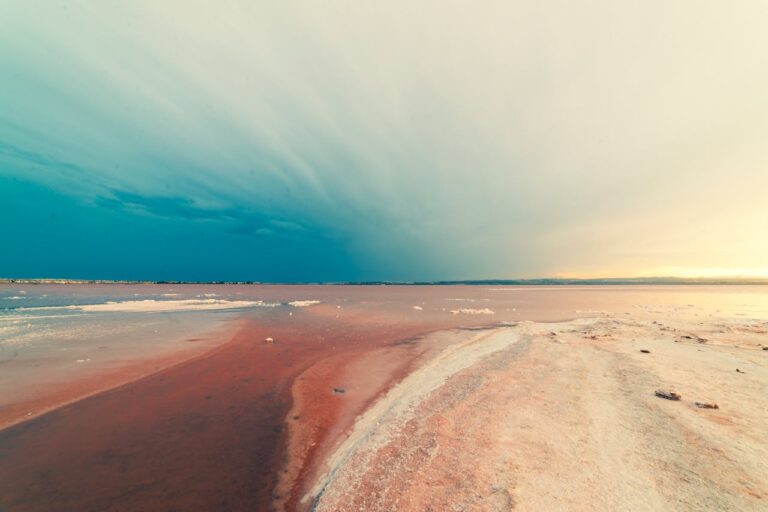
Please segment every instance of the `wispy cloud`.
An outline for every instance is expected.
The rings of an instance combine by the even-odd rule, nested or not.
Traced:
[[[0,101],[0,172],[34,181],[104,209],[214,225],[237,236],[324,240],[368,264],[370,278],[524,276],[612,267],[621,273],[654,266],[702,265],[748,267],[767,255],[768,246],[733,239],[734,225],[742,238],[755,229],[764,240],[766,211],[761,195],[767,188],[768,72],[763,64],[768,47],[764,4],[757,0],[726,6],[717,2],[596,3],[496,1],[475,5],[438,2],[334,2],[224,2],[214,7],[202,2],[75,4],[9,2],[0,7],[0,70],[4,76]]]

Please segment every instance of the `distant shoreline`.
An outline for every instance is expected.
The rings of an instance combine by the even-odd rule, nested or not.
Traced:
[[[608,285],[768,285],[768,278],[731,277],[711,278],[645,277],[643,278],[598,278],[576,279],[554,278],[511,279],[461,280],[433,281],[386,281],[294,282],[234,281],[219,281],[145,280],[64,279],[60,278],[0,278],[0,284],[23,284],[27,285],[46,284],[113,284],[136,285],[154,284],[167,285],[279,285],[284,286],[297,285],[320,285],[377,286],[387,285],[394,286],[455,286],[459,285],[474,286],[542,286],[587,285],[591,286]]]

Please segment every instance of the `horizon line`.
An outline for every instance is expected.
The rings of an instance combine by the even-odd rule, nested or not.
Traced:
[[[294,281],[290,282],[250,280],[175,280],[171,279],[153,280],[81,278],[0,278],[0,284],[164,284],[185,285],[189,284],[206,285],[357,285],[524,285],[566,285],[573,284],[596,285],[620,285],[624,284],[663,285],[685,284],[734,285],[768,285],[768,277],[758,276],[702,276],[698,277],[666,276],[651,276],[649,277],[595,277],[573,278],[553,277],[515,278],[460,279],[403,281],[395,280],[322,281]]]

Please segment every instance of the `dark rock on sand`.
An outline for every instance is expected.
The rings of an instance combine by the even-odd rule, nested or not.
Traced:
[[[681,399],[681,396],[675,392],[662,390],[656,390],[655,393],[656,396],[669,400],[678,401]]]

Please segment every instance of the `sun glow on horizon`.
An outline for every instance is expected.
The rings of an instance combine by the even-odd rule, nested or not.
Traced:
[[[768,267],[698,267],[676,266],[662,266],[647,269],[640,272],[602,272],[590,273],[560,272],[555,274],[556,278],[571,279],[600,279],[623,278],[644,278],[661,277],[684,278],[694,279],[701,278],[768,279]]]
[[[667,267],[658,267],[642,273],[642,277],[649,276],[667,276],[687,278],[768,278],[768,267],[696,267],[671,266]]]

